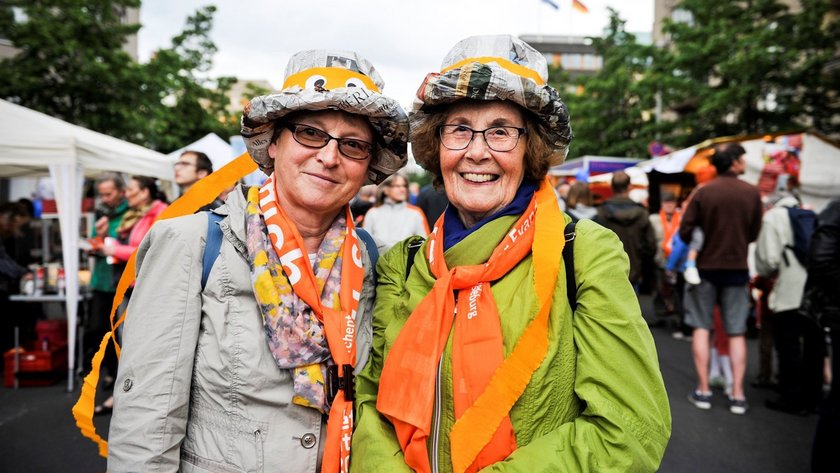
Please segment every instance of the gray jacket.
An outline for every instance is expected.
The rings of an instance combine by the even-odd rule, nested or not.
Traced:
[[[807,276],[806,270],[799,262],[792,250],[786,247],[793,244],[794,237],[787,208],[799,205],[798,200],[791,196],[783,198],[776,203],[774,207],[766,211],[763,217],[761,229],[756,243],[755,260],[756,269],[761,276],[770,277],[778,273],[778,277],[768,297],[768,307],[775,312],[781,312],[799,309]]]
[[[241,192],[231,192],[226,204],[214,211],[227,217],[222,220],[223,243],[203,293],[200,287],[203,251],[207,232],[207,217],[201,213],[157,223],[142,242],[137,255],[137,283],[128,308],[118,377],[115,386],[115,406],[110,426],[108,470],[112,472],[260,472],[264,471],[319,472],[327,428],[319,411],[292,403],[293,389],[289,371],[278,368],[267,344],[261,315],[254,296],[246,254],[245,199]],[[363,244],[365,278],[357,319],[357,373],[366,363],[372,337],[371,318],[374,295],[374,270]]]

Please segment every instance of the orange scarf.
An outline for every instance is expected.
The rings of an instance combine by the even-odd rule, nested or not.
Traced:
[[[507,413],[527,386],[531,376],[544,359],[548,346],[548,318],[562,254],[564,221],[550,184],[544,182],[524,213],[500,243],[485,264],[447,269],[443,253],[443,216],[438,220],[427,244],[427,258],[436,281],[432,289],[411,314],[386,358],[381,375],[377,409],[393,423],[408,466],[419,472],[429,472],[431,468],[427,448],[435,396],[436,372],[453,323],[455,327],[452,371],[456,422],[450,434],[453,469],[456,473],[473,472],[508,457],[517,447],[512,425]],[[533,253],[536,291],[540,310],[526,329],[508,358],[504,359],[503,339],[498,311],[489,284],[501,278],[524,259],[529,253]]]
[[[349,206],[345,206],[347,229],[342,256],[343,260],[339,298],[342,311],[322,305],[319,285],[308,259],[302,237],[283,209],[272,196],[275,192],[273,175],[260,191],[260,207],[265,220],[267,232],[295,294],[311,308],[319,321],[323,323],[332,358],[337,366],[339,378],[344,376],[345,370],[352,370],[355,365],[356,353],[356,318],[364,277],[362,257]],[[328,473],[349,471],[350,455],[350,441],[353,430],[353,401],[345,399],[345,390],[339,390],[330,407],[322,471]]]
[[[681,215],[679,210],[675,210],[671,217],[670,223],[664,211],[660,210],[659,214],[663,231],[663,236],[662,247],[664,255],[666,259],[669,257],[672,250],[672,238],[679,228],[680,224]]]

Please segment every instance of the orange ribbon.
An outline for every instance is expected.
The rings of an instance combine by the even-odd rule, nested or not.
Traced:
[[[114,319],[116,311],[123,300],[125,292],[134,281],[136,250],[127,262],[117,286],[114,300],[111,308],[110,321],[112,330],[103,337],[99,349],[93,359],[91,372],[86,376],[82,385],[79,399],[72,409],[76,424],[83,435],[97,444],[100,456],[107,458],[107,442],[97,434],[93,421],[93,414],[101,364],[109,341],[112,339],[118,358],[120,354],[120,348],[113,336],[114,331],[125,319],[127,310],[115,324]],[[224,190],[230,187],[240,179],[257,169],[257,165],[246,152],[220,169],[197,182],[182,196],[171,204],[158,217],[156,221],[195,213],[201,207],[211,202]]]

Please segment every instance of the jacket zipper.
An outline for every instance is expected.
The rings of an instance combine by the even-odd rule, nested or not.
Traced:
[[[432,473],[439,473],[439,444],[442,396],[441,389],[441,378],[443,359],[443,353],[438,363],[435,387],[434,412],[433,418],[432,431],[431,468]],[[453,315],[453,319],[457,314],[457,294],[455,300],[455,309]]]
[[[438,473],[439,469],[438,461],[439,457],[438,453],[439,449],[439,435],[441,412],[440,413],[441,395],[440,382],[441,376],[442,360],[440,360],[438,366],[435,388],[434,415],[433,419],[432,434],[431,468],[432,473]]]

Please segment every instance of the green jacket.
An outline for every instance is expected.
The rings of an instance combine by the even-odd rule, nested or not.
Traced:
[[[94,267],[91,276],[91,289],[104,292],[116,292],[116,282],[113,272],[113,265],[107,263],[106,257],[102,256],[95,257]],[[123,200],[113,212],[109,220],[108,227],[107,236],[117,238],[117,230],[122,222],[124,215],[129,207],[127,201]]]
[[[481,470],[503,472],[617,472],[656,471],[671,433],[671,415],[652,337],[642,317],[635,293],[628,280],[629,261],[616,234],[586,219],[578,223],[574,251],[578,307],[573,317],[567,301],[565,272],[561,261],[549,323],[549,351],[510,414],[519,448],[507,459]],[[411,272],[406,281],[407,242],[403,242],[384,255],[378,263],[379,283],[373,324],[374,338],[370,361],[357,378],[357,424],[353,439],[351,472],[408,472],[392,425],[376,411],[377,389],[383,361],[405,321],[434,283],[425,255],[425,244],[417,253]],[[530,255],[504,277],[491,285],[501,318],[505,355],[509,355],[515,344],[536,313],[532,259]],[[479,264],[486,260],[518,216],[506,216],[489,223],[444,253],[448,266]],[[437,463],[441,472],[451,472],[448,435],[455,421],[451,380],[451,337],[442,357],[441,394],[441,422]]]

